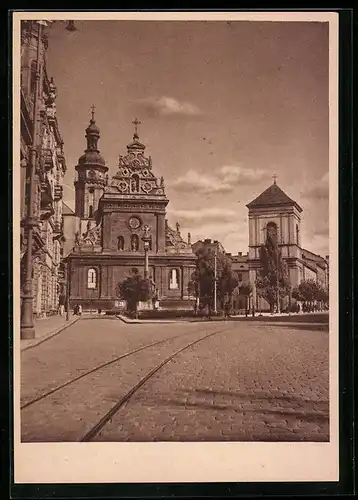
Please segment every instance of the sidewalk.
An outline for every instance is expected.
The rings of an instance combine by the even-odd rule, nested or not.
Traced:
[[[22,351],[35,346],[50,338],[59,333],[73,324],[81,318],[81,316],[75,316],[71,313],[69,321],[66,321],[66,313],[62,316],[58,315],[51,316],[47,318],[34,320],[35,334],[35,339],[21,339],[21,351]]]

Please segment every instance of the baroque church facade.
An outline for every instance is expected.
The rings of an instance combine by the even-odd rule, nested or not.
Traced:
[[[145,272],[145,257],[144,240],[148,241],[148,274],[161,308],[189,309],[193,307],[194,298],[189,295],[188,286],[191,275],[195,268],[196,257],[192,250],[189,233],[187,242],[182,236],[178,222],[175,229],[169,227],[166,217],[166,208],[169,202],[165,192],[164,177],[159,178],[154,174],[151,156],[145,156],[146,146],[139,141],[138,128],[139,121],[134,120],[135,130],[132,142],[128,144],[126,154],[119,156],[117,172],[110,180],[108,173],[108,168],[98,148],[100,133],[92,112],[92,118],[86,130],[87,148],[76,165],[75,196],[75,209],[74,213],[67,205],[63,211],[67,254],[70,305],[81,304],[84,309],[98,309],[107,310],[117,307],[125,307],[118,296],[118,284],[133,272],[137,271],[143,276]]]

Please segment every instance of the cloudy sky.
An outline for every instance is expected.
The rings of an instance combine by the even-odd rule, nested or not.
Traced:
[[[84,130],[89,121],[91,104],[96,105],[96,120],[101,130],[100,148],[112,175],[116,172],[119,154],[124,154],[133,134],[133,117],[138,116],[142,123],[138,132],[152,158],[154,173],[164,176],[169,199],[168,212],[169,224],[179,221],[183,235],[190,231],[193,241],[207,237],[220,240],[228,252],[247,252],[248,238],[247,204],[271,184],[273,174],[277,174],[277,184],[304,208],[301,233],[305,247],[322,255],[328,254],[328,143],[329,121],[328,96],[328,24],[315,22],[213,22],[102,21],[76,21],[78,31],[69,34],[61,23],[55,23],[49,30],[48,70],[58,87],[57,112],[64,143],[68,169],[65,194],[69,204],[73,207],[74,166],[85,148]]]

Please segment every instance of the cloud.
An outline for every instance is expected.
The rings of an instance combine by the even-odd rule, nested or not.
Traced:
[[[322,226],[320,226],[315,229],[314,228],[313,235],[316,236],[320,236],[327,237],[328,239],[329,233],[329,227],[328,223],[323,223]]]
[[[196,227],[200,222],[201,226],[201,230],[208,224],[212,225],[213,222],[221,223],[226,221],[227,222],[231,222],[237,218],[237,214],[234,210],[219,208],[203,208],[199,210],[189,210],[184,209],[180,210],[171,210],[169,215],[174,218],[181,222],[188,227]]]
[[[198,107],[192,103],[186,102],[181,102],[176,99],[172,97],[167,96],[163,96],[159,98],[151,98],[143,99],[138,101],[138,105],[145,109],[151,116],[170,117],[177,116],[194,117],[198,116],[202,114]]]
[[[321,179],[313,183],[308,187],[303,194],[304,198],[316,200],[329,200],[329,176],[328,171]]]
[[[262,181],[271,179],[271,173],[267,171],[260,169],[253,169],[247,168],[237,165],[226,165],[221,167],[220,172],[223,176],[224,182],[230,183],[234,182],[239,183],[242,185],[253,185],[257,183]]]
[[[204,193],[206,194],[216,192],[220,193],[233,191],[233,186],[216,177],[212,176],[204,175],[200,174],[196,171],[190,169],[184,176],[180,177],[170,184],[177,189],[188,192],[192,191]]]
[[[270,179],[270,173],[260,169],[253,169],[247,168],[237,165],[224,165],[218,169],[217,175],[208,175],[200,174],[194,170],[190,170],[184,175],[172,182],[171,186],[178,190],[189,192],[193,191],[206,194],[213,193],[222,193],[234,191],[238,186],[250,186]]]

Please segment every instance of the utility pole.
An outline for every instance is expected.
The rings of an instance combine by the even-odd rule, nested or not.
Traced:
[[[214,312],[216,315],[217,311],[217,252],[215,249],[214,260]]]
[[[280,313],[280,309],[279,290],[279,272],[278,265],[279,259],[278,248],[277,246],[276,263],[276,277],[277,281],[276,282],[277,300],[277,313]]]
[[[42,24],[38,22],[38,34],[36,69],[36,76],[33,109],[33,120],[32,143],[29,168],[29,191],[27,212],[27,217],[24,222],[24,226],[27,231],[27,249],[25,265],[25,280],[23,288],[21,318],[21,339],[30,339],[35,337],[35,332],[33,320],[33,229],[38,225],[37,216],[34,212],[34,198],[37,155],[37,148],[39,121],[39,102],[41,69],[41,54],[43,29]]]

